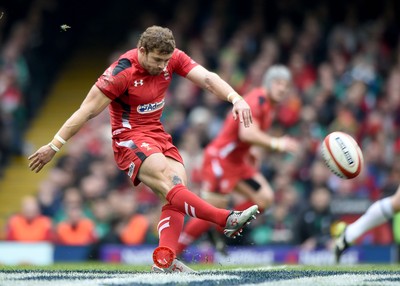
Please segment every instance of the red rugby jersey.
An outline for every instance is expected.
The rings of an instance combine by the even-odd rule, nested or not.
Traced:
[[[243,162],[243,158],[248,154],[251,144],[243,142],[239,139],[239,120],[235,121],[230,113],[228,113],[221,131],[218,135],[207,147],[207,151],[212,155],[232,161]],[[257,122],[262,130],[267,130],[272,123],[274,111],[265,89],[259,88],[255,88],[246,95],[244,97],[246,101],[249,105],[252,111],[253,121]]]
[[[129,130],[141,132],[164,130],[160,120],[165,102],[165,93],[171,82],[173,73],[177,74],[184,77],[198,64],[180,49],[175,49],[167,66],[160,75],[150,75],[140,64],[138,60],[138,49],[133,49],[128,51],[124,54],[105,71],[97,80],[96,85],[104,94],[112,100],[109,109],[111,120],[111,124],[113,135]]]

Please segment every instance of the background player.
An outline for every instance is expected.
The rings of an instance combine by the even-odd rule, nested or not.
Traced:
[[[261,147],[265,149],[295,153],[300,149],[297,141],[286,136],[280,137],[272,137],[265,132],[270,126],[274,118],[274,112],[277,105],[283,100],[290,90],[291,73],[284,65],[276,65],[269,68],[264,75],[262,85],[250,91],[245,97],[252,111],[253,117],[253,124],[248,128],[244,128],[227,115],[223,128],[219,134],[205,149],[203,165],[203,176],[202,197],[217,207],[226,208],[230,198],[230,194],[234,191],[246,197],[246,202],[233,206],[237,210],[243,210],[256,203],[260,210],[264,210],[272,204],[274,197],[272,188],[253,162],[250,152],[252,146]],[[191,219],[185,226],[180,238],[179,254],[190,244],[211,228],[212,224],[206,221],[198,219]]]
[[[85,123],[108,107],[111,119],[114,156],[118,167],[125,171],[135,185],[143,182],[167,202],[162,208],[161,217],[158,225],[159,239],[159,246],[154,252],[153,258],[155,263],[154,270],[161,271],[192,271],[175,258],[175,251],[183,224],[185,214],[210,221],[224,228],[227,236],[234,236],[258,213],[257,206],[253,206],[242,212],[236,212],[217,208],[207,203],[186,188],[186,175],[181,156],[172,142],[171,136],[165,132],[160,120],[165,100],[165,93],[171,82],[174,73],[186,78],[222,99],[233,103],[233,118],[238,118],[245,127],[249,127],[252,122],[251,110],[246,101],[215,73],[210,72],[194,61],[182,51],[176,48],[174,36],[169,29],[157,26],[153,26],[146,29],[142,34],[135,49],[129,50],[108,68],[92,87],[79,108],[64,124],[49,144],[44,145],[29,157],[30,162],[29,166],[32,171],[39,172],[54,156],[65,143],[69,139],[78,132]]]

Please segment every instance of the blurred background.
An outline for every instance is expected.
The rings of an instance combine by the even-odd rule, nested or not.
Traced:
[[[147,27],[155,24],[169,27],[174,33],[178,47],[207,68],[216,72],[242,94],[259,84],[265,70],[274,63],[286,64],[293,74],[294,88],[279,112],[270,132],[276,135],[289,134],[301,141],[303,152],[297,157],[267,152],[262,157],[262,171],[274,188],[276,199],[274,206],[252,223],[243,239],[223,241],[231,248],[246,246],[273,247],[286,246],[306,251],[329,250],[332,245],[330,227],[338,220],[355,221],[374,200],[393,194],[400,182],[400,24],[398,19],[400,2],[395,0],[365,1],[223,0],[84,1],[67,0],[13,0],[0,4],[0,237],[2,241],[50,242],[53,247],[71,246],[83,250],[76,255],[82,259],[102,259],[103,245],[141,246],[157,244],[157,228],[160,206],[157,197],[141,184],[133,191],[128,177],[116,168],[111,147],[109,120],[107,112],[92,120],[65,146],[55,159],[39,174],[29,172],[27,157],[37,148],[49,142],[62,124],[77,108],[91,87],[106,68],[124,52],[135,47],[140,33]],[[218,132],[225,116],[232,107],[176,75],[167,95],[167,103],[163,117],[166,130],[171,133],[184,158],[193,192],[198,192],[201,182],[200,172],[203,148]],[[319,144],[328,133],[339,130],[350,133],[363,149],[365,164],[362,174],[353,180],[341,180],[326,168],[318,153]],[[393,220],[367,233],[358,241],[361,246],[396,246],[400,241],[400,217],[395,216]],[[21,217],[35,222],[34,227],[26,228],[20,222]],[[196,244],[200,247],[213,246],[205,236]],[[74,233],[69,233],[66,225],[85,225]]]

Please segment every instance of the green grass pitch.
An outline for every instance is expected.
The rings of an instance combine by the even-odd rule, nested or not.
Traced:
[[[139,285],[202,285],[276,285],[280,286],[289,285],[299,286],[306,285],[321,285],[334,286],[338,285],[359,286],[373,286],[400,285],[400,267],[396,264],[341,265],[327,266],[281,265],[258,266],[240,265],[226,267],[222,265],[212,264],[194,264],[190,266],[199,272],[195,274],[174,273],[170,274],[161,274],[151,273],[148,265],[139,266],[135,265],[96,263],[66,263],[47,266],[0,266],[0,286],[27,285],[53,286],[82,285],[87,286],[122,285],[126,286]]]

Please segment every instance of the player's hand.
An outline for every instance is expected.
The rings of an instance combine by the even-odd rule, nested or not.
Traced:
[[[293,154],[297,154],[300,150],[300,143],[296,140],[288,136],[284,136],[277,138],[273,138],[271,148],[278,151],[291,153]]]
[[[35,172],[37,173],[49,162],[50,162],[56,153],[49,145],[45,145],[40,148],[34,153],[30,156],[29,155],[28,160],[30,160],[29,166],[30,170]]]
[[[245,127],[249,127],[252,122],[252,117],[251,110],[249,106],[245,100],[242,99],[235,102],[234,106],[233,104],[232,114],[233,112],[233,117],[236,121],[239,116],[239,119],[240,123],[243,123]]]

